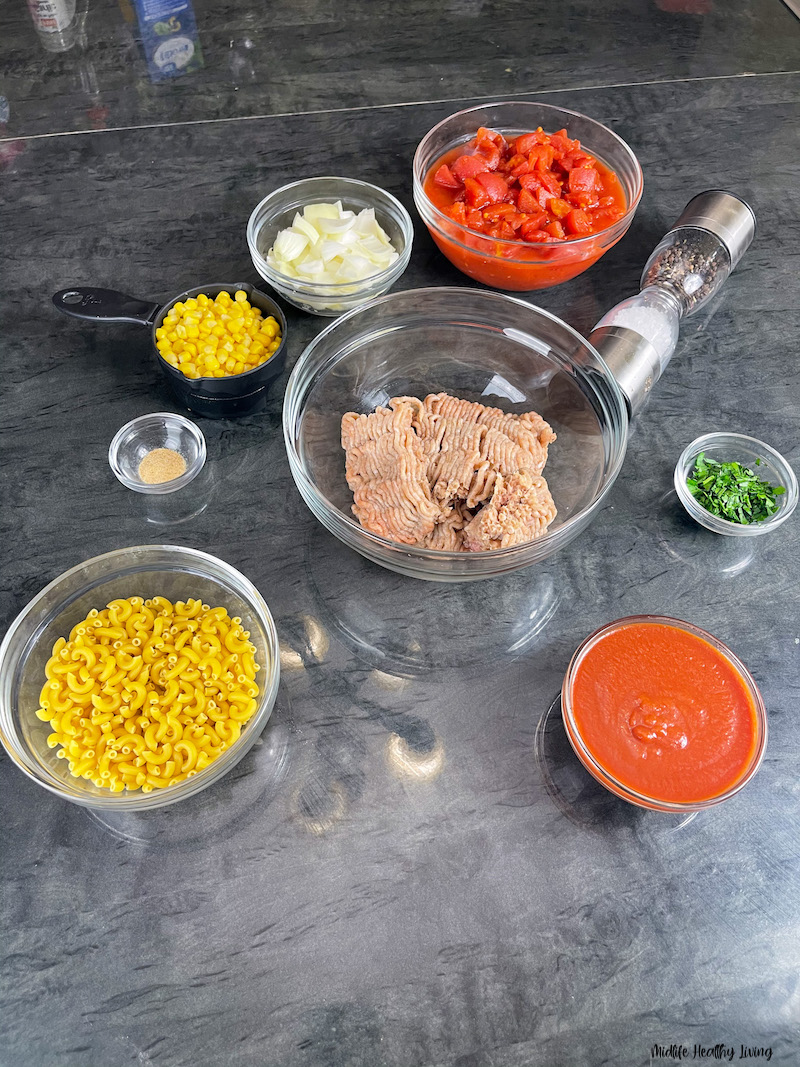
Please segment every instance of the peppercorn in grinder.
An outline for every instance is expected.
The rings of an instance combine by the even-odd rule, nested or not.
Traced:
[[[588,339],[610,368],[624,395],[631,415],[636,414],[668,364],[677,343],[681,319],[696,313],[720,289],[752,241],[756,228],[755,216],[749,205],[736,195],[722,190],[707,190],[690,200],[674,225],[662,239],[648,259],[641,278],[639,293],[620,302],[598,322]]]

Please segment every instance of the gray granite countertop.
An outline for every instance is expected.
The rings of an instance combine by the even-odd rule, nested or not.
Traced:
[[[63,802],[29,780],[1,753],[3,938],[0,971],[0,1067],[586,1067],[670,1064],[753,1050],[770,1050],[771,1063],[800,1063],[800,878],[797,695],[800,690],[800,519],[761,539],[722,539],[690,523],[670,486],[680,450],[702,432],[727,428],[767,440],[800,470],[797,249],[800,232],[800,22],[778,0],[618,0],[612,4],[406,3],[274,4],[268,17],[252,2],[195,5],[205,68],[169,83],[150,83],[129,4],[88,11],[72,49],[44,53],[24,4],[2,0],[0,159],[3,424],[0,620],[4,628],[47,582],[86,558],[127,545],[176,542],[221,556],[254,582],[272,608],[282,645],[282,680],[276,708],[259,744],[217,787],[158,813],[110,816]],[[251,209],[266,192],[299,176],[328,172],[360,177],[391,190],[415,216],[415,252],[397,288],[470,284],[438,252],[412,208],[411,155],[425,131],[469,101],[525,94],[593,115],[632,144],[644,169],[645,194],[628,236],[582,277],[530,298],[583,332],[636,285],[647,254],[694,192],[727,187],[752,203],[760,226],[752,246],[713,305],[685,323],[676,355],[632,429],[625,465],[599,516],[579,538],[544,564],[495,581],[446,587],[402,578],[354,555],[319,526],[294,489],[281,436],[281,400],[289,369],[324,322],[287,307],[289,360],[265,413],[234,421],[204,421],[212,483],[199,515],[158,515],[114,479],[105,456],[120,425],[147,410],[178,410],[152,362],[147,330],[68,321],[51,308],[51,293],[70,284],[103,285],[155,299],[216,277],[256,280],[243,236]],[[640,611],[687,618],[725,641],[752,670],[768,706],[770,742],[760,774],[730,802],[685,819],[638,809],[612,797],[585,772],[567,744],[556,699],[572,651],[599,624]],[[424,753],[424,772],[411,776],[397,752]]]

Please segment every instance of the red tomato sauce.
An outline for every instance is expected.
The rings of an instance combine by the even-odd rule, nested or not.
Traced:
[[[473,140],[449,151],[434,163],[424,182],[424,191],[433,205],[460,225],[490,237],[542,244],[560,242],[601,232],[622,218],[626,210],[625,193],[615,173],[582,149],[579,141],[568,137],[565,129],[550,135],[541,129],[509,139],[495,131],[481,128]]]
[[[589,752],[606,772],[626,787],[655,800],[689,804],[719,796],[735,785],[752,765],[759,734],[756,704],[743,675],[729,659],[702,638],[665,623],[630,623],[601,637],[586,653],[574,673],[569,692],[575,725]]]

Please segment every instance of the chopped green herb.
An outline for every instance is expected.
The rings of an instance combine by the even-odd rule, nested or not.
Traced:
[[[778,510],[779,504],[775,498],[785,492],[784,486],[773,486],[768,482],[757,477],[752,470],[736,462],[721,463],[706,458],[703,452],[696,457],[694,472],[687,479],[687,485],[693,495],[708,512],[726,520],[741,524],[751,524],[768,518]],[[756,459],[756,465],[760,465],[760,459]]]

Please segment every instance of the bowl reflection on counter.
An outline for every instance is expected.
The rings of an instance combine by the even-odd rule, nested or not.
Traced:
[[[94,558],[65,572],[39,593],[12,623],[0,648],[0,740],[14,763],[31,779],[58,796],[78,804],[107,810],[142,811],[165,806],[194,795],[221,779],[251,749],[269,719],[276,699],[280,673],[277,635],[271,613],[257,589],[237,570],[214,556],[179,546],[147,545],[117,550]],[[262,669],[257,676],[259,691],[257,708],[236,742],[196,775],[165,789],[148,793],[130,789],[117,794],[71,775],[65,761],[46,745],[51,726],[36,717],[46,664],[57,638],[64,636],[94,608],[102,608],[111,600],[136,595],[148,598],[161,595],[173,601],[198,598],[215,607],[224,607],[230,616],[240,617],[256,649],[256,659]]]

